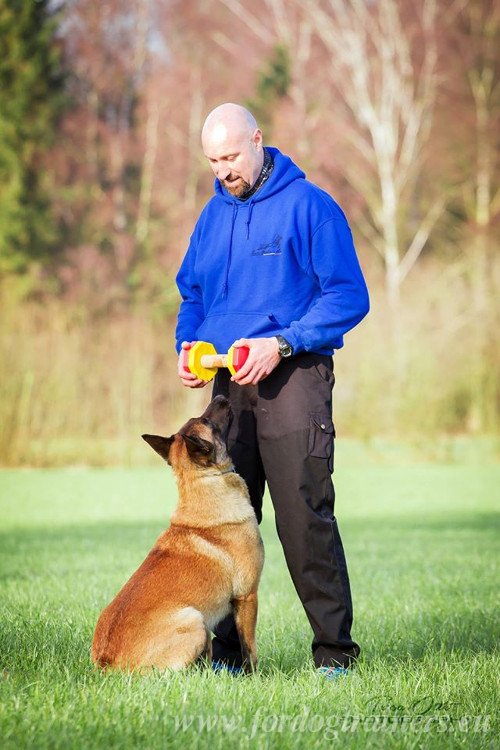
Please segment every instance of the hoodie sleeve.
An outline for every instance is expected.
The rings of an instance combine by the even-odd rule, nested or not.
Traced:
[[[204,319],[204,310],[201,287],[196,282],[194,267],[197,243],[193,232],[188,250],[186,254],[176,277],[176,282],[182,299],[178,315],[176,331],[176,351],[180,352],[182,341],[194,341],[198,329]]]
[[[350,228],[345,218],[336,217],[327,220],[316,229],[311,240],[309,265],[306,272],[314,276],[321,290],[321,294],[303,317],[291,323],[289,327],[283,330],[282,334],[293,347],[294,353],[329,348],[339,348],[343,342],[343,335],[359,323],[369,311],[369,299],[367,289],[357,257]]]

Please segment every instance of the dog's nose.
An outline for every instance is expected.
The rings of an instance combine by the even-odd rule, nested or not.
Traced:
[[[212,402],[213,404],[217,403],[217,405],[226,407],[230,406],[230,402],[229,402],[228,398],[222,395],[219,395],[214,398]]]
[[[218,395],[212,400],[207,409],[207,410],[214,411],[225,410],[230,408],[230,403],[227,397],[222,395]]]
[[[202,416],[210,420],[223,431],[226,429],[232,417],[232,410],[229,401],[225,396],[219,395],[212,400]]]

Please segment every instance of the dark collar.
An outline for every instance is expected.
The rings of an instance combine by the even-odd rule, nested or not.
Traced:
[[[238,200],[245,201],[255,194],[259,190],[269,177],[273,170],[274,166],[274,161],[268,149],[264,147],[264,159],[261,171],[254,185],[244,194],[238,197]]]

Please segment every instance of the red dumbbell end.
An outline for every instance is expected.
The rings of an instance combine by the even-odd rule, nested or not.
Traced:
[[[236,372],[243,366],[247,359],[249,355],[250,350],[248,346],[241,346],[234,349],[232,360],[233,367]]]
[[[189,354],[189,349],[182,349],[181,352],[181,365],[184,372],[190,373],[189,364],[188,366]]]

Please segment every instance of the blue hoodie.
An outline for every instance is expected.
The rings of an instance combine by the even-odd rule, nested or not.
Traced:
[[[327,193],[307,180],[304,173],[285,155],[275,148],[268,148],[274,160],[274,169],[262,187],[245,202],[232,196],[215,179],[215,194],[205,207],[194,229],[189,247],[176,279],[182,298],[176,332],[176,349],[180,350],[182,341],[202,340],[212,342],[218,352],[226,352],[238,338],[271,337],[280,334],[292,345],[294,354],[304,351],[328,354],[343,346],[343,335],[361,321],[369,309],[368,293],[356,254],[350,229],[343,211]]]

